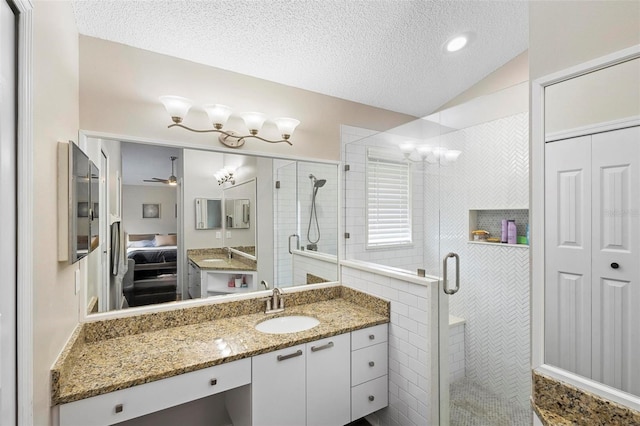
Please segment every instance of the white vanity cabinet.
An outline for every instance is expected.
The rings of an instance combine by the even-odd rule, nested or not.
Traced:
[[[305,373],[306,367],[305,344],[284,349],[252,357],[252,420],[254,426],[298,426],[305,425],[306,419],[306,404],[305,399],[306,377]]]
[[[111,425],[182,404],[249,384],[251,380],[251,359],[243,359],[237,361],[171,377],[121,390],[60,405],[59,416],[61,426],[86,426]]]
[[[346,333],[306,344],[306,405],[307,409],[306,426],[344,425],[350,422],[350,334]]]
[[[388,323],[351,332],[351,421],[359,419],[388,405]]]
[[[334,336],[294,347],[253,357],[252,372],[252,418],[254,426],[312,426],[343,425],[380,409],[388,405],[387,325],[383,324],[350,333]]]

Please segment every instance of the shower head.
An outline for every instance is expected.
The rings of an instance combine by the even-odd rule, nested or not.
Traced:
[[[313,181],[314,188],[319,188],[325,185],[326,181],[325,179],[320,179],[318,180],[313,174],[309,174],[309,178]]]

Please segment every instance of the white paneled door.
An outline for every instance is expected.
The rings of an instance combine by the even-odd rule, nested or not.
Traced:
[[[640,174],[640,126],[549,143],[545,146],[545,307],[545,362],[634,394],[640,394],[640,333],[637,328],[640,321]]]

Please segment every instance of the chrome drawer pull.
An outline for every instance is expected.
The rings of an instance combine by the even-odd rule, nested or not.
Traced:
[[[369,401],[374,401],[375,397],[372,395],[371,395],[368,397]]]
[[[328,342],[327,344],[320,346],[312,346],[311,349],[312,352],[316,352],[322,350],[331,348],[335,345],[334,344],[333,342]]]
[[[370,367],[374,367],[375,364],[374,361],[371,361],[368,363]]]
[[[115,413],[121,413],[123,410],[123,404],[117,404],[115,407]]]
[[[211,379],[210,380],[210,385],[213,386],[217,385],[217,379],[215,378]]]
[[[286,360],[295,357],[300,356],[303,354],[302,350],[297,350],[297,351],[291,354],[285,355],[279,355],[277,356],[277,360],[280,361]]]
[[[370,334],[369,337],[370,340],[374,340],[375,339],[375,335],[374,334]]]

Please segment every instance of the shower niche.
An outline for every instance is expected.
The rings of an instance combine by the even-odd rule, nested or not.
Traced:
[[[529,209],[479,209],[477,210],[469,210],[469,243],[482,244],[494,244],[514,246],[528,247],[527,229],[529,224]],[[518,244],[501,243],[502,225],[502,220],[515,220],[518,239]],[[488,238],[479,240],[474,238],[473,232],[479,230],[484,230],[488,232]]]

